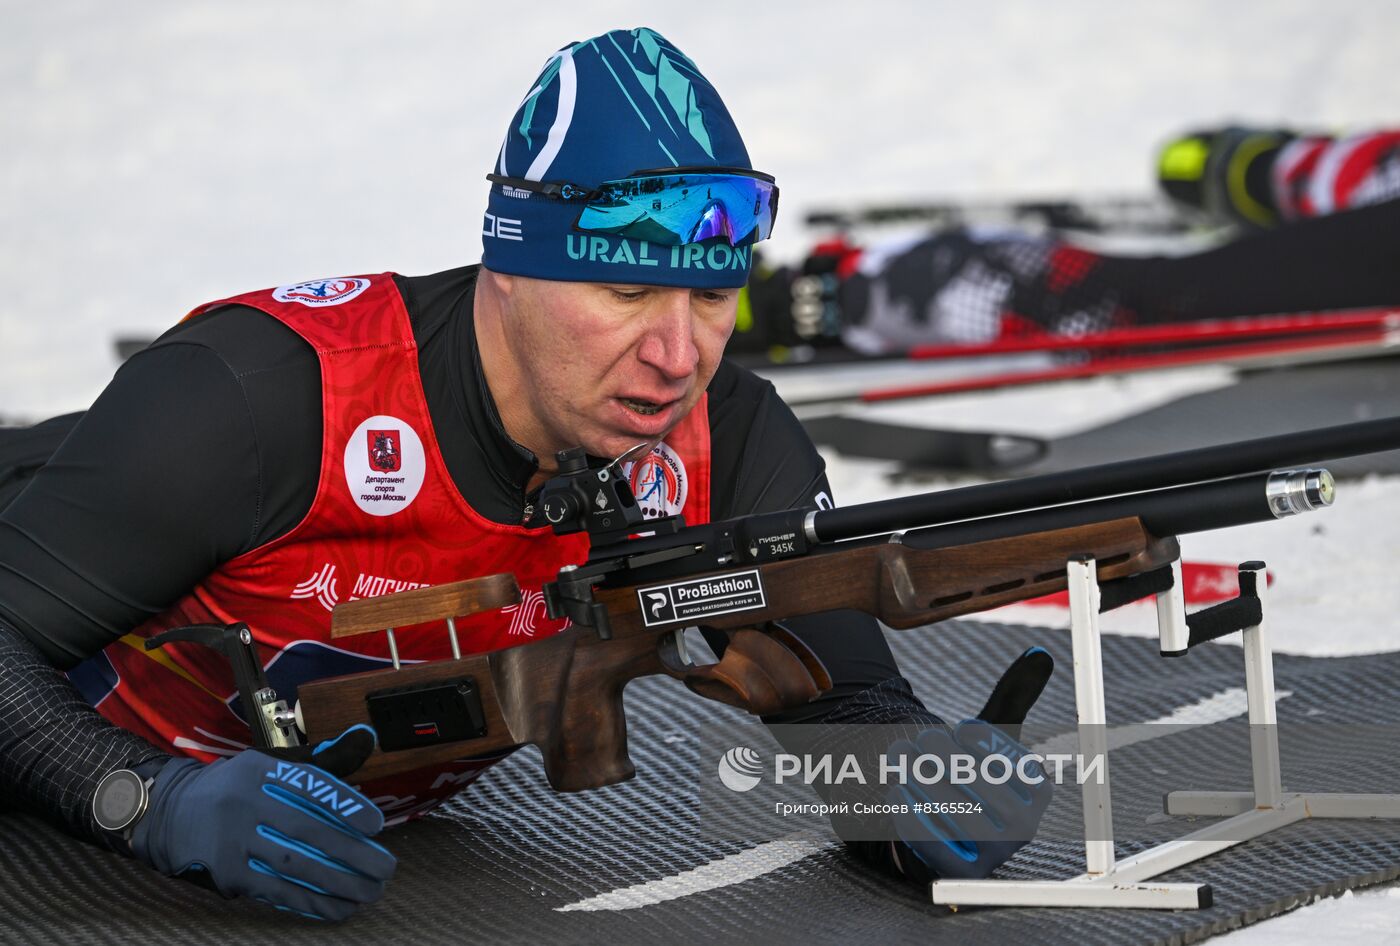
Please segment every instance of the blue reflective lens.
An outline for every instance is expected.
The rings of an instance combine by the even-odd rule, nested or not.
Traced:
[[[704,170],[644,173],[602,184],[593,193],[574,225],[578,230],[643,240],[662,245],[676,245],[722,238],[733,246],[747,245],[769,238],[776,214],[778,189],[766,174]]]

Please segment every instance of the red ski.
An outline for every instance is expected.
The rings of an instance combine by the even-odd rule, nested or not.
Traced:
[[[1051,335],[1007,338],[980,344],[948,344],[915,346],[907,356],[917,360],[940,359],[1029,352],[1070,351],[1090,352],[1160,345],[1189,345],[1248,339],[1263,339],[1278,336],[1294,336],[1367,329],[1400,329],[1400,312],[1391,308],[1337,313],[1307,313],[1130,327],[1071,336]]]
[[[1262,365],[1282,360],[1287,363],[1366,356],[1383,353],[1400,342],[1400,328],[1381,326],[1337,332],[1307,333],[1301,336],[1229,345],[1219,345],[1153,354],[1115,356],[1058,367],[994,374],[923,384],[867,390],[858,399],[866,403],[1137,372],[1201,364],[1222,364],[1236,366]]]

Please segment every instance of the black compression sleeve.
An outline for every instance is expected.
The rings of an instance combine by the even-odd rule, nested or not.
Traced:
[[[80,838],[105,842],[106,836],[97,828],[92,815],[92,795],[102,776],[116,769],[167,756],[137,735],[113,726],[84,701],[63,674],[53,668],[22,635],[0,623],[0,794],[6,805],[35,812]]]

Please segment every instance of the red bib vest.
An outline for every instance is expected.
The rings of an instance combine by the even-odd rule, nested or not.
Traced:
[[[558,633],[568,622],[548,619],[540,589],[563,566],[587,558],[587,538],[494,523],[477,514],[458,492],[444,465],[418,373],[418,353],[405,307],[390,273],[319,281],[255,292],[200,306],[191,315],[230,303],[256,307],[294,330],[317,350],[322,377],[324,434],[316,498],[304,519],[290,533],[225,563],[166,611],[114,643],[81,668],[82,688],[104,716],[173,753],[208,761],[243,750],[251,736],[225,658],[200,645],[178,643],[147,653],[142,640],[164,629],[186,624],[247,622],[255,636],[271,685],[290,703],[304,680],[390,666],[387,642],[382,633],[330,640],[330,611],[339,602],[502,572],[514,572],[522,590],[521,604],[457,621],[463,652],[486,652]],[[649,515],[681,510],[690,524],[709,521],[710,464],[707,404],[703,399],[666,441],[629,469],[634,492]],[[361,786],[392,821],[423,812],[455,793],[498,758],[458,762]],[[451,648],[443,628],[400,630],[396,641],[404,662],[449,658]]]

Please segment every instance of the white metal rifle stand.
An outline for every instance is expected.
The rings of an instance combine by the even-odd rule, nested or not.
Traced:
[[[1183,656],[1190,647],[1240,629],[1243,635],[1254,792],[1173,792],[1164,797],[1167,814],[1225,818],[1221,821],[1121,860],[1115,860],[1108,768],[1105,698],[1098,617],[1101,600],[1094,558],[1085,555],[1067,563],[1080,752],[1084,760],[1102,758],[1102,780],[1088,778],[1082,786],[1085,830],[1086,872],[1070,879],[1042,881],[986,880],[939,880],[930,884],[933,903],[962,906],[1001,905],[1171,909],[1198,909],[1212,905],[1211,886],[1191,883],[1143,883],[1151,878],[1305,818],[1400,818],[1400,795],[1287,793],[1282,790],[1276,724],[1272,653],[1263,625],[1266,578],[1262,561],[1240,564],[1240,597],[1190,618],[1214,611],[1216,619],[1188,622],[1181,585],[1180,560],[1171,563],[1171,588],[1155,594],[1162,656]],[[1228,623],[1239,614],[1249,615],[1248,624]]]

